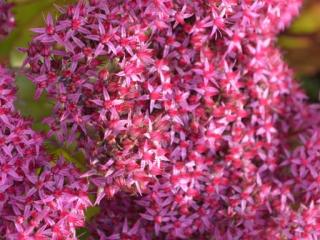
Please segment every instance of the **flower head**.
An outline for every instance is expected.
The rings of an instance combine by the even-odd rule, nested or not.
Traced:
[[[54,161],[46,154],[43,145],[43,138],[42,134],[37,133],[31,129],[31,121],[25,119],[14,109],[13,102],[15,98],[14,76],[7,70],[4,67],[0,66],[0,144],[0,234],[7,239],[76,239],[75,228],[84,225],[84,211],[90,204],[87,193],[88,186],[86,181],[80,178],[80,174],[75,167],[62,160]]]
[[[0,39],[8,34],[12,29],[15,25],[15,20],[13,15],[11,12],[12,4],[6,3],[6,1],[4,0],[0,0]]]
[[[96,204],[102,205],[102,210],[92,223],[93,236],[103,239],[190,239],[194,238],[241,239],[263,238],[268,235],[272,239],[302,237],[301,226],[308,225],[313,230],[302,236],[310,239],[319,237],[315,223],[302,220],[300,216],[309,211],[319,201],[318,177],[319,143],[316,139],[320,124],[319,105],[309,105],[287,66],[283,61],[275,43],[277,33],[296,15],[302,1],[239,1],[173,1],[169,0],[125,1],[101,1],[80,2],[66,9],[60,9],[61,14],[55,23],[49,17],[45,28],[35,30],[36,34],[27,51],[28,77],[37,85],[39,95],[44,89],[56,103],[53,115],[45,121],[51,128],[50,135],[54,135],[60,142],[75,143],[83,151],[87,159],[87,171],[82,177],[88,177],[96,190]],[[287,221],[289,215],[294,221]]]

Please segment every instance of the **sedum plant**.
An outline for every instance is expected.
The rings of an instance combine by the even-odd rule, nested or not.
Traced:
[[[7,239],[18,240],[31,239],[76,239],[75,228],[84,225],[84,210],[91,204],[87,194],[88,185],[86,179],[79,178],[80,173],[76,168],[61,159],[55,162],[45,153],[43,145],[43,136],[33,131],[29,120],[23,118],[16,110],[13,105],[16,90],[14,86],[14,79],[10,71],[0,66],[0,157],[0,234]]]
[[[11,100],[15,91],[7,71],[3,70],[3,81],[9,81],[4,88],[4,110],[0,118],[4,122],[2,154],[7,155],[1,166],[5,166],[20,154],[30,166],[27,173],[18,164],[10,171],[21,171],[2,178],[0,189],[18,188],[12,197],[8,192],[3,197],[7,203],[0,212],[0,231],[10,239],[76,239],[75,228],[84,227],[88,233],[88,239],[216,239],[220,240],[247,239],[316,239],[320,237],[319,216],[320,104],[308,104],[308,99],[293,78],[293,74],[283,60],[276,43],[277,34],[286,27],[299,12],[301,1],[259,0],[174,1],[170,0],[92,0],[82,1],[64,8],[58,6],[58,17],[47,16],[44,28],[33,28],[34,36],[27,49],[20,49],[27,54],[24,64],[24,73],[36,86],[36,98],[44,91],[55,103],[52,115],[43,121],[51,128],[44,138],[54,140],[64,146],[75,146],[85,156],[84,172],[80,173],[72,164],[50,159],[36,133],[30,129],[19,134],[30,140],[20,140],[27,150],[33,145],[35,153],[29,155],[14,149],[16,145],[9,132],[14,131],[10,111],[15,111]],[[85,220],[84,210],[92,204],[99,207],[100,211],[90,219]],[[38,188],[38,180],[44,185]],[[21,122],[26,121],[16,114]],[[90,202],[89,195],[95,199]]]

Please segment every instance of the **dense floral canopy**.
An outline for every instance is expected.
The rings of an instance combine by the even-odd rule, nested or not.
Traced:
[[[298,13],[301,1],[260,0],[256,1],[209,0],[141,0],[127,1],[92,0],[87,2],[81,1],[66,8],[58,8],[60,14],[57,18],[47,15],[45,28],[34,28],[35,36],[27,49],[21,49],[28,55],[24,63],[25,74],[37,85],[36,98],[45,90],[55,103],[53,114],[44,121],[51,127],[47,138],[55,137],[62,144],[75,144],[83,152],[86,159],[86,173],[79,174],[73,165],[66,165],[62,160],[55,163],[44,152],[40,141],[38,145],[32,143],[40,137],[30,129],[25,133],[28,140],[21,140],[26,148],[39,146],[31,156],[15,150],[11,132],[17,127],[8,110],[2,111],[4,147],[0,148],[6,156],[0,167],[25,156],[29,172],[16,173],[24,169],[16,164],[0,184],[0,191],[10,184],[18,189],[12,195],[5,193],[1,199],[20,202],[18,213],[5,204],[4,218],[0,209],[0,224],[3,218],[2,232],[10,237],[22,232],[26,238],[41,233],[44,239],[61,239],[63,235],[75,240],[75,227],[84,226],[91,232],[91,239],[269,239],[315,239],[319,237],[320,163],[320,105],[311,105],[297,83],[293,81],[292,72],[284,62],[275,44],[276,36]],[[83,210],[91,204],[87,196],[92,193],[96,196],[93,204],[101,206],[99,214],[85,224]],[[1,90],[5,92],[3,109],[12,109],[13,88],[11,79]],[[27,201],[30,191],[36,192],[30,204],[20,204]],[[31,215],[32,210],[39,219],[34,227]],[[47,189],[42,190],[34,179],[39,179]],[[23,218],[17,223],[14,217],[22,214],[24,208]],[[6,81],[8,73],[4,69],[1,80]],[[49,211],[46,207],[48,202],[53,203]],[[20,122],[24,120],[15,113]],[[21,182],[23,177],[31,180]]]

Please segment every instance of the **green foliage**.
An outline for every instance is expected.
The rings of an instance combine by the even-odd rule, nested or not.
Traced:
[[[312,33],[316,32],[320,30],[320,4],[319,2],[314,4],[311,7],[307,8],[303,12],[303,13],[299,18],[292,26],[290,31],[294,33],[300,33],[298,34],[305,33]]]
[[[41,123],[42,119],[47,116],[50,115],[53,104],[46,96],[44,93],[38,100],[34,99],[35,86],[25,77],[18,75],[16,78],[16,82],[18,90],[18,94],[16,103],[16,106],[22,114],[23,116],[33,118],[34,122],[33,126],[35,130],[44,131],[48,130],[47,126]]]
[[[302,13],[297,20],[293,23],[292,27],[279,37],[279,44],[284,51],[284,55],[291,68],[294,68],[297,77],[301,82],[302,87],[303,87],[312,101],[319,101],[320,81],[320,4],[319,0],[305,0],[304,9],[303,7]]]

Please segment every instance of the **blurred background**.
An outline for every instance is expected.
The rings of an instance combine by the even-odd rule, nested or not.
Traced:
[[[296,19],[291,27],[279,37],[279,44],[283,51],[284,57],[291,67],[295,70],[296,78],[302,84],[312,101],[319,101],[320,81],[320,0],[305,0],[305,2],[300,16]]]
[[[290,29],[281,34],[279,38],[279,45],[282,49],[283,55],[291,67],[295,70],[296,78],[301,84],[309,96],[311,101],[319,101],[320,79],[320,0],[306,0],[300,16],[293,24]],[[18,68],[22,65],[24,57],[17,49],[19,47],[26,47],[28,42],[31,38],[30,28],[42,25],[44,17],[49,11],[54,15],[55,10],[54,5],[64,5],[74,1],[71,0],[8,0],[16,4],[14,10],[18,27],[12,32],[10,36],[0,43],[0,62],[9,64],[11,67]],[[17,82],[19,89],[19,94],[17,106],[24,115],[34,118],[35,122],[35,128],[39,130],[45,128],[39,122],[44,116],[49,114],[52,104],[43,96],[38,103],[33,100],[33,93],[34,89],[32,84],[21,76],[17,76]]]

